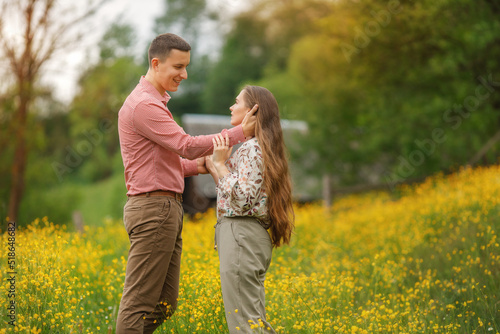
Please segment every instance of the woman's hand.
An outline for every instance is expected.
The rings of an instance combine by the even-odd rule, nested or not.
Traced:
[[[232,150],[232,146],[229,146],[230,143],[228,134],[225,138],[220,134],[219,134],[213,138],[213,150],[212,161],[215,168],[219,177],[220,178],[226,175],[229,171],[225,165],[225,161],[230,157]]]
[[[217,165],[224,164],[227,159],[229,159],[230,155],[232,151],[232,147],[229,146],[229,137],[227,134],[225,138],[220,134],[219,134],[212,139],[214,148],[213,153],[212,160],[215,166],[217,167]]]
[[[208,172],[213,178],[216,185],[218,184],[218,179],[219,179],[217,171],[212,161],[212,155],[208,156],[205,156],[205,166]]]

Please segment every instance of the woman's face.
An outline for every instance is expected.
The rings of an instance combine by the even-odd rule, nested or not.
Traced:
[[[246,102],[244,99],[244,95],[242,90],[237,97],[235,103],[229,108],[231,111],[231,125],[236,126],[241,124],[247,112],[251,109],[246,106]]]

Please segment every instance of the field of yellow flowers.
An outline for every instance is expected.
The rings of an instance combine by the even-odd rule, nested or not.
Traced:
[[[500,226],[500,167],[461,170],[451,176],[436,176],[419,185],[399,189],[397,194],[373,193],[336,199],[329,213],[319,204],[296,206],[296,232],[290,245],[274,250],[272,263],[266,281],[268,320],[279,333],[500,333],[500,249],[498,237]],[[43,218],[32,223],[28,228],[15,232],[14,238],[5,231],[1,240],[0,332],[41,333],[113,333],[123,283],[128,245],[127,237],[121,222],[107,221],[100,227],[88,227],[84,234],[70,231]],[[174,316],[159,329],[158,333],[227,333],[218,277],[218,257],[213,248],[213,228],[216,214],[212,211],[184,223],[184,245],[179,306]],[[16,327],[11,326],[12,300],[15,304]],[[15,255],[15,266],[10,268],[8,259]]]

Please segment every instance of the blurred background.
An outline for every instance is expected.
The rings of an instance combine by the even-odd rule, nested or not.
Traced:
[[[159,33],[172,32],[184,37],[192,46],[189,77],[173,95],[168,106],[179,124],[189,128],[189,118],[196,124],[196,116],[229,115],[229,107],[244,84],[262,85],[273,92],[280,106],[282,118],[291,122],[287,141],[298,201],[324,200],[327,206],[338,195],[373,189],[396,191],[399,184],[417,182],[437,173],[450,173],[462,167],[497,164],[500,145],[500,1],[496,0],[212,0],[78,1],[28,0],[0,0],[0,217],[4,223],[7,217],[22,226],[43,215],[58,224],[97,224],[106,217],[120,219],[126,195],[117,130],[117,114],[124,100],[147,70],[147,49],[151,40]],[[194,177],[188,179],[186,210],[190,213],[206,210],[212,199]]]

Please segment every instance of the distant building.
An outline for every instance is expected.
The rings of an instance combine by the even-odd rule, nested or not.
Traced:
[[[211,176],[207,174],[186,178],[186,185],[184,193],[184,209],[186,213],[192,214],[205,211],[210,207],[215,206],[216,196],[216,191],[214,182]],[[218,133],[224,129],[228,129],[232,127],[229,116],[202,114],[184,114],[182,117],[182,125],[187,134],[194,136]],[[312,178],[300,176],[300,167],[291,161],[290,167],[294,188],[294,197],[300,201],[307,201],[314,198],[311,191],[305,189],[312,189],[316,187],[317,181]],[[286,146],[290,149],[298,146],[300,139],[307,135],[308,129],[307,123],[303,121],[282,120],[281,122]],[[241,144],[234,146],[234,153]]]

